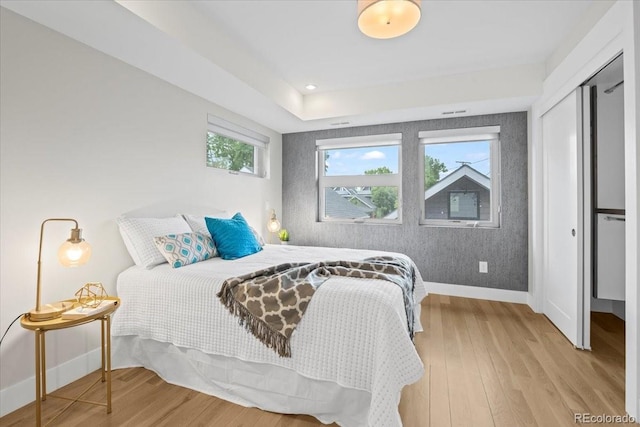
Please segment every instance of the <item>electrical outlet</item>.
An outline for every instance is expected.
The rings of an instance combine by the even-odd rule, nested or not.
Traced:
[[[488,273],[488,262],[484,261],[480,261],[479,264],[479,272],[482,273]]]

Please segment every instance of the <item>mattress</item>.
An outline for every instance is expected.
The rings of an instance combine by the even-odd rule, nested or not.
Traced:
[[[310,414],[325,422],[337,422],[344,425],[381,426],[401,426],[397,407],[402,387],[416,381],[423,375],[424,367],[408,334],[402,293],[398,285],[385,281],[333,276],[320,286],[291,339],[292,358],[284,358],[265,346],[245,330],[220,302],[216,295],[225,279],[286,262],[314,262],[330,260],[358,260],[377,255],[407,256],[387,252],[285,245],[266,245],[262,252],[230,262],[217,258],[175,269],[164,263],[149,270],[134,265],[118,276],[118,293],[123,303],[114,316],[112,330],[114,344],[113,367],[143,366],[156,371],[168,381],[192,387],[247,406],[254,406],[277,412]],[[352,414],[341,417],[340,412],[344,401],[336,400],[333,408],[314,411],[312,395],[308,398],[304,409],[279,403],[272,404],[267,395],[285,392],[294,379],[299,382],[308,381],[338,387],[354,396],[358,403]],[[224,370],[237,369],[240,373],[251,366],[271,377],[272,386],[256,386],[255,390],[241,391],[242,387],[251,389],[251,382],[234,387],[233,379],[215,379],[216,365]],[[202,375],[202,380],[212,386],[198,385],[198,381],[180,381],[183,370],[177,362],[175,372],[169,368],[175,363],[166,361],[154,367],[154,360],[161,360],[159,348],[167,348],[166,353],[180,354],[187,369],[194,369],[193,361],[207,358],[208,372],[184,373],[184,376]],[[427,293],[417,268],[414,295],[416,314],[413,328],[421,332],[419,304]],[[143,353],[148,350],[155,353],[155,358]],[[321,387],[317,396],[327,390]]]

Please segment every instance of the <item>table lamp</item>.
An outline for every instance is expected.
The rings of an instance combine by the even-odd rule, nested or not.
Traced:
[[[58,259],[61,265],[68,267],[72,267],[81,265],[87,262],[91,254],[91,246],[83,240],[81,236],[81,229],[78,228],[78,223],[75,219],[65,218],[52,218],[44,220],[41,225],[40,236],[37,275],[36,307],[29,312],[29,320],[34,321],[44,321],[54,319],[61,316],[62,312],[71,309],[74,303],[62,301],[49,304],[41,305],[41,261],[44,230],[46,222],[73,222],[75,225],[71,232],[71,236],[60,247],[58,251]]]

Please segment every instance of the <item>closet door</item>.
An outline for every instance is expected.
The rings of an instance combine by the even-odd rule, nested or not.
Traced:
[[[583,242],[582,134],[582,103],[580,89],[577,89],[543,115],[542,120],[544,230],[543,287],[543,312],[576,347],[583,348]]]

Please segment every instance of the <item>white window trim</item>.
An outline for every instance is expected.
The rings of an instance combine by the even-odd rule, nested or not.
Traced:
[[[452,129],[419,132],[419,146],[420,154],[419,158],[420,184],[420,191],[421,209],[420,224],[430,226],[488,228],[499,228],[501,224],[501,180],[500,157],[500,125],[483,127]],[[491,183],[491,213],[490,220],[462,220],[440,219],[426,219],[424,201],[426,191],[424,183],[424,168],[425,146],[429,144],[436,144],[458,142],[469,142],[472,141],[490,141]]]
[[[362,136],[326,139],[316,140],[316,146],[324,150],[331,149],[337,149],[380,146],[401,145],[402,133],[394,133],[390,134],[370,135]]]
[[[323,222],[382,224],[402,224],[402,133],[394,133],[392,134],[384,134],[339,138],[316,140],[316,173],[318,193],[318,221]],[[372,187],[383,186],[398,187],[398,215],[396,219],[378,219],[366,218],[358,219],[336,218],[324,218],[325,206],[325,194],[324,189],[328,187],[364,187],[362,186]],[[324,150],[330,150],[369,147],[377,146],[399,146],[398,153],[398,173],[389,175],[355,175],[325,176],[320,167],[324,168]]]
[[[257,148],[254,152],[254,165],[258,165],[253,173],[249,173],[217,168],[213,168],[235,175],[243,175],[263,178],[267,176],[267,168],[269,157],[269,148],[270,138],[264,135],[216,116],[208,114],[207,118],[208,122],[207,131],[242,142],[253,146]]]

